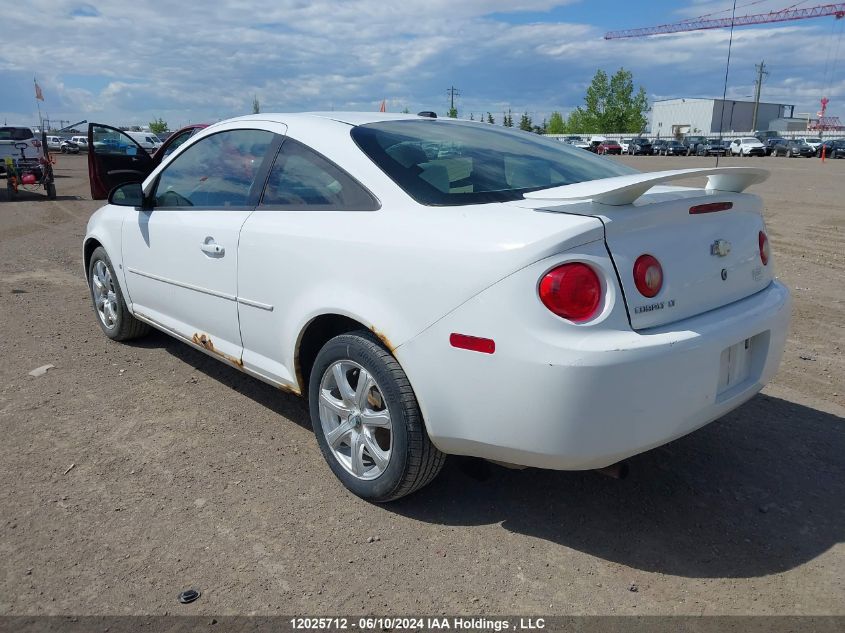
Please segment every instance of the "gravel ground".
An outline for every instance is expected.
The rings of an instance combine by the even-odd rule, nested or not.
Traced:
[[[763,196],[777,271],[795,293],[794,319],[782,369],[771,386],[739,410],[689,436],[630,460],[630,478],[620,482],[587,472],[513,471],[472,459],[452,458],[433,486],[387,507],[370,505],[345,492],[324,463],[310,429],[305,402],[256,381],[159,333],[129,345],[107,341],[96,325],[80,264],[81,241],[88,215],[99,206],[89,197],[85,156],[59,158],[56,202],[31,193],[12,203],[0,195],[0,389],[0,614],[440,614],[845,614],[845,333],[845,221],[842,202],[845,162],[798,159],[727,159],[723,163],[770,167],[773,177],[755,190]],[[711,158],[622,157],[645,170],[713,165]],[[178,605],[175,595],[187,586],[202,589],[202,598],[190,605]],[[47,363],[56,366],[38,378],[27,372]]]

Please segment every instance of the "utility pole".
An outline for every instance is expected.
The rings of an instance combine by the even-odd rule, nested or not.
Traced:
[[[454,100],[456,96],[460,96],[460,91],[453,86],[452,86],[446,91],[450,96],[450,107],[449,116],[455,118],[457,117],[457,112],[454,105]]]
[[[761,92],[761,88],[764,75],[770,74],[765,69],[765,62],[763,61],[759,64],[755,65],[755,69],[757,70],[757,77],[755,91],[755,98],[752,121],[751,132],[757,132],[757,123]]]

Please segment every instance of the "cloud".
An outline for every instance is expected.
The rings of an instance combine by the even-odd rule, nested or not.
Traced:
[[[206,121],[247,113],[256,95],[264,110],[376,109],[383,98],[391,109],[446,111],[446,89],[453,84],[461,89],[460,112],[475,112],[528,111],[540,120],[554,109],[565,111],[581,103],[584,90],[598,66],[610,71],[625,65],[652,96],[721,96],[728,32],[715,30],[640,39],[605,41],[599,24],[543,20],[512,25],[500,17],[515,11],[566,14],[566,6],[577,0],[524,0],[517,8],[511,0],[407,0],[401,3],[378,0],[282,0],[270,3],[253,0],[216,0],[198,11],[193,4],[146,1],[98,0],[95,5],[68,0],[30,0],[27,12],[10,12],[4,19],[4,46],[0,52],[0,77],[37,74],[51,116],[69,119],[96,117],[104,123],[144,123],[160,115],[173,125],[195,121]],[[827,31],[811,24],[735,30],[730,90],[748,95],[754,79],[753,66],[764,56],[771,72],[763,97],[812,109],[823,87],[806,78],[821,75],[818,50],[808,44]],[[7,100],[10,116],[32,118],[31,80],[18,82],[24,98]],[[725,4],[693,0],[682,7],[693,16]]]

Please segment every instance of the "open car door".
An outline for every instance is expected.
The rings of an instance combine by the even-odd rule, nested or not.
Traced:
[[[90,123],[88,127],[88,156],[89,178],[92,199],[99,200],[106,199],[110,191],[116,186],[130,182],[141,182],[153,171],[155,164],[151,156],[133,139],[119,129],[96,123]]]

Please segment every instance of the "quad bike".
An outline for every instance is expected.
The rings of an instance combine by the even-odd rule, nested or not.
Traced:
[[[26,158],[25,151],[29,145],[25,143],[15,143],[14,147],[20,152],[21,158],[5,157],[5,167],[7,183],[7,193],[10,200],[16,199],[19,189],[30,191],[42,186],[49,200],[56,199],[56,189],[54,180],[53,163],[48,151],[47,151],[46,137],[42,144],[45,153],[38,159]]]

